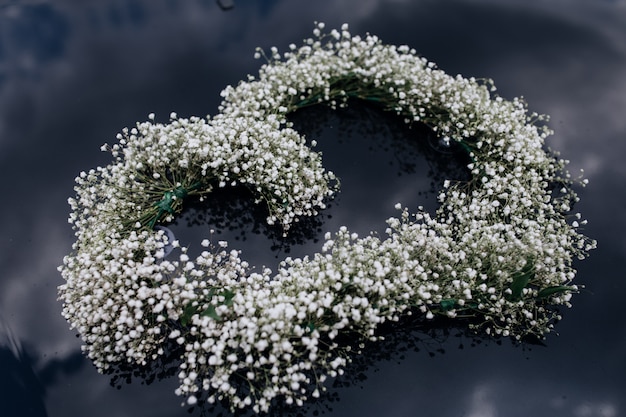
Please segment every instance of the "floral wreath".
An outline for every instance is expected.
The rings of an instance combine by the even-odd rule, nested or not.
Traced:
[[[552,133],[542,124],[546,117],[528,113],[521,99],[509,101],[489,93],[495,90],[491,81],[447,75],[407,46],[384,45],[376,36],[352,36],[346,26],[323,34],[324,23],[317,23],[312,38],[282,54],[272,47],[269,56],[258,48],[256,55],[267,60],[256,77],[222,91],[221,113],[211,118],[179,118],[173,113],[168,124],[155,123],[153,118],[117,135],[118,144],[102,146],[116,158],[112,164],[82,173],[76,179],[76,197],[69,200],[76,241],[60,269],[66,282],[58,288],[65,318],[82,336],[85,352],[101,372],[121,361],[144,366],[164,355],[168,342],[182,347],[178,394],[186,397],[186,403],[227,401],[232,409],[245,408],[266,412],[278,398],[295,405],[319,396],[326,379],[342,373],[350,356],[366,340],[376,340],[380,324],[418,314],[428,320],[438,315],[471,318],[470,328],[491,336],[545,337],[560,317],[558,306],[568,306],[575,291],[573,258],[583,259],[596,244],[577,231],[585,222],[569,211],[577,198],[563,160],[544,150],[544,139]],[[433,217],[419,208],[415,213],[399,206],[400,217],[388,219],[387,237],[359,237],[343,227],[333,235],[327,232],[321,252],[303,259],[285,259],[275,274],[268,269],[255,271],[223,242],[202,241],[205,250],[195,260],[160,226],[173,220],[188,196],[209,197],[213,187],[247,185],[268,208],[268,224],[281,224],[285,232],[301,217],[316,215],[337,190],[337,180],[285,117],[291,112],[320,102],[339,108],[355,98],[371,101],[403,117],[407,123],[425,123],[447,143],[455,140],[470,156],[471,181],[464,182],[445,181],[438,198],[441,205]],[[178,247],[177,257],[165,253]]]

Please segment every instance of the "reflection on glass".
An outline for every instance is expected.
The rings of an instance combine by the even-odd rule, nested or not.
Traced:
[[[20,342],[16,340],[7,324],[0,317],[0,412],[3,416],[10,417],[22,416],[27,417],[47,417],[44,401],[45,387],[34,371],[35,362],[32,355],[21,346]]]
[[[70,34],[70,25],[67,19],[53,6],[49,4],[31,4],[22,6],[13,5],[0,8],[0,63],[4,60],[17,67],[12,69],[21,75],[34,74],[48,61],[62,57],[65,51],[67,40]]]
[[[74,351],[62,358],[42,359],[42,355],[36,347],[24,346],[15,336],[9,325],[0,316],[0,414],[4,417],[44,417],[48,416],[45,404],[45,400],[47,389],[59,383],[61,379],[78,372],[87,361],[79,350]]]

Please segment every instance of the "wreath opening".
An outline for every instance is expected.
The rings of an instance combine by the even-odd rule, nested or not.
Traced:
[[[331,169],[341,180],[341,190],[318,215],[299,219],[284,237],[281,226],[266,224],[267,210],[265,206],[254,203],[251,191],[245,187],[216,188],[204,202],[189,198],[184,202],[182,210],[167,227],[174,232],[181,245],[189,245],[187,254],[194,259],[202,251],[196,243],[209,236],[211,241],[225,240],[235,247],[251,265],[267,266],[275,272],[285,256],[296,257],[311,256],[319,250],[320,242],[324,240],[324,231],[333,231],[343,224],[360,235],[376,234],[384,237],[387,224],[381,220],[397,214],[394,204],[400,201],[407,207],[421,206],[432,215],[439,206],[437,194],[444,180],[467,181],[471,178],[466,166],[470,161],[464,149],[451,146],[440,149],[436,136],[426,125],[407,125],[395,115],[384,112],[373,103],[350,101],[348,107],[334,110],[326,106],[308,107],[288,115],[293,128],[303,136],[316,141],[315,151],[322,153],[325,169]]]
[[[276,48],[256,53],[267,58],[258,75],[222,91],[223,102],[216,117],[179,118],[173,113],[169,123],[154,123],[154,116],[119,135],[117,144],[102,147],[115,157],[111,164],[82,173],[76,178],[76,196],[69,200],[76,241],[60,269],[66,283],[58,288],[65,318],[82,335],[84,350],[101,372],[120,362],[144,366],[163,357],[168,342],[181,346],[178,393],[187,403],[227,401],[231,408],[266,411],[278,400],[297,405],[319,396],[326,379],[342,373],[351,352],[358,352],[365,340],[376,340],[379,325],[409,316],[471,318],[470,329],[496,337],[546,337],[577,290],[573,260],[585,258],[596,243],[579,232],[586,222],[571,207],[577,199],[565,162],[544,148],[550,132],[543,116],[528,112],[522,99],[505,100],[495,95],[492,81],[450,76],[406,46],[384,45],[375,35],[352,36],[347,26],[325,33],[322,23],[315,25],[314,36],[281,55]],[[201,253],[195,257],[156,227],[173,221],[189,198],[208,199],[215,188],[243,186],[253,191],[256,203],[267,206],[267,224],[281,226],[286,234],[297,219],[316,216],[339,188],[334,174],[323,167],[322,159],[293,128],[286,115],[304,107],[325,103],[334,108],[347,105],[351,98],[374,102],[410,123],[424,123],[436,132],[444,148],[454,145],[463,148],[469,157],[470,181],[445,180],[438,195],[439,207],[434,214],[398,206],[401,215],[387,219],[386,236],[359,236],[342,226],[335,234],[327,233],[320,252],[305,258],[286,258],[277,271],[253,269],[228,242],[203,240]],[[177,249],[177,257],[164,257],[168,244]]]

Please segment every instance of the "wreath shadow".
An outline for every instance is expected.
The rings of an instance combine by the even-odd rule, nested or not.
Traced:
[[[366,342],[360,352],[351,354],[343,375],[328,380],[325,385],[326,390],[320,392],[320,398],[307,400],[302,406],[287,405],[279,401],[274,401],[269,412],[259,414],[271,417],[296,417],[315,416],[333,413],[335,405],[341,401],[340,390],[362,386],[377,370],[392,362],[400,364],[413,354],[423,354],[433,358],[444,355],[449,351],[489,346],[494,344],[511,343],[513,347],[528,351],[537,346],[546,346],[539,340],[526,340],[522,342],[515,342],[508,339],[488,337],[474,333],[468,327],[469,321],[439,317],[428,321],[422,320],[418,313],[397,322],[387,322],[378,329],[377,335],[384,339],[373,342]],[[163,356],[151,366],[140,367],[121,364],[107,372],[111,377],[110,385],[119,389],[137,379],[144,386],[168,378],[174,378],[179,371],[180,357],[184,349],[172,342],[167,347]],[[203,417],[250,417],[258,415],[251,410],[230,411],[226,401],[213,404],[200,404],[185,408],[188,414]]]

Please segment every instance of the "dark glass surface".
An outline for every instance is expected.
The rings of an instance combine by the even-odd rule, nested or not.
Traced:
[[[623,0],[521,1],[384,1],[380,0],[320,1],[290,0],[221,2],[235,6],[225,11],[214,0],[107,0],[0,3],[0,173],[3,195],[0,205],[0,416],[64,417],[101,416],[189,416],[173,392],[178,382],[172,378],[151,382],[136,377],[129,383],[98,374],[80,352],[80,341],[61,316],[55,288],[63,281],[56,269],[74,241],[67,219],[74,178],[80,171],[108,163],[109,155],[99,151],[101,143],[114,141],[116,133],[153,113],[163,122],[173,110],[182,116],[215,114],[221,89],[257,71],[261,62],[252,59],[255,46],[284,48],[310,35],[314,21],[325,21],[330,28],[348,22],[353,33],[374,32],[387,43],[407,44],[451,74],[493,78],[502,97],[525,96],[531,111],[550,114],[555,132],[547,144],[572,161],[570,168],[575,174],[582,167],[590,181],[575,209],[590,220],[585,232],[600,243],[589,259],[578,264],[577,283],[587,285],[544,345],[523,346],[474,338],[457,329],[423,329],[415,325],[393,330],[388,341],[369,349],[348,375],[329,388],[331,396],[300,410],[305,416],[323,412],[330,416],[535,416],[618,417],[626,414],[626,314],[624,310],[626,242],[626,30],[626,4]],[[287,254],[313,253],[320,235],[343,224],[361,233],[384,230],[384,220],[395,213],[394,204],[435,206],[433,195],[444,177],[464,175],[454,156],[433,152],[427,132],[406,128],[402,123],[365,105],[338,112],[310,109],[293,117],[300,130],[317,138],[327,165],[344,177],[342,194],[321,217],[300,230],[300,238],[286,244],[249,217],[244,221],[214,219],[224,235],[254,263],[272,265]],[[194,240],[211,226],[191,208],[175,227],[179,236]],[[255,213],[239,193],[222,195],[227,212]],[[188,229],[183,223],[195,218],[200,223]],[[206,415],[229,414],[216,408]]]

